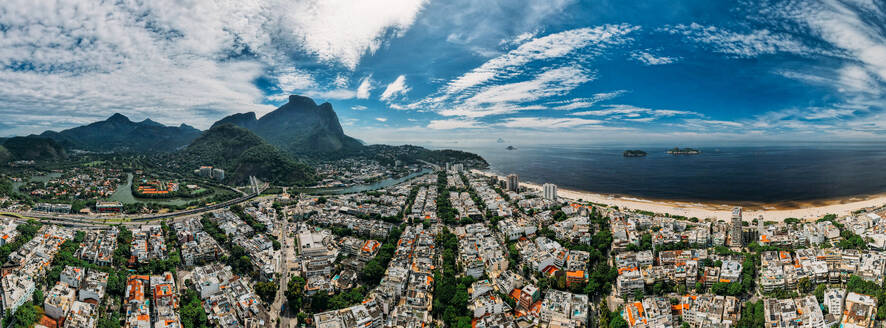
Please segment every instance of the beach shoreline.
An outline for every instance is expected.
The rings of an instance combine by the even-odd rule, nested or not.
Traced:
[[[624,195],[612,195],[565,188],[558,188],[558,197],[574,200],[578,200],[635,210],[647,211],[660,214],[678,215],[688,217],[695,217],[700,219],[711,218],[725,220],[731,219],[733,208],[737,206],[743,207],[743,220],[750,221],[762,216],[765,221],[782,221],[788,218],[795,218],[803,220],[816,220],[828,214],[844,216],[863,209],[872,209],[886,205],[886,193],[882,194],[844,197],[843,198],[773,203],[737,202],[730,204],[726,202],[686,201],[659,199],[647,199]],[[535,190],[542,190],[542,186],[536,183],[520,181],[520,185]],[[492,172],[480,170],[473,171],[487,176],[504,177]]]

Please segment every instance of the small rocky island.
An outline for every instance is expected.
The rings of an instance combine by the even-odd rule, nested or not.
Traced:
[[[667,153],[673,155],[696,155],[701,153],[701,151],[697,149],[691,148],[683,148],[675,147],[675,148],[667,150]]]
[[[648,156],[646,152],[642,150],[626,150],[622,153],[624,157],[643,157]]]
[[[510,145],[506,147],[506,150],[516,150],[517,148],[511,145]]]

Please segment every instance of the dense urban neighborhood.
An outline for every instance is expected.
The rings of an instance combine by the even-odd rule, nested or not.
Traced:
[[[0,328],[886,328],[886,0],[0,0]]]
[[[401,170],[400,177],[377,173],[380,167],[349,161],[323,167],[329,175],[339,171],[377,187],[355,192],[332,192],[330,180],[324,178],[313,191],[266,185],[238,190],[252,196],[203,211],[171,209],[128,217],[105,199],[76,210],[68,203],[33,203],[30,197],[2,197],[2,314],[5,327],[375,327],[881,327],[886,317],[886,219],[886,208],[872,208],[847,216],[826,215],[816,220],[766,221],[765,217],[746,217],[738,206],[729,218],[697,218],[633,210],[561,197],[555,184],[521,185],[518,175],[499,176],[472,169],[464,163],[427,164]],[[55,178],[18,184],[20,192],[67,190],[74,195],[109,193],[133,178],[126,171],[106,169],[59,171]],[[165,179],[141,171],[135,172],[141,191],[197,189],[183,184],[211,185],[212,177]]]

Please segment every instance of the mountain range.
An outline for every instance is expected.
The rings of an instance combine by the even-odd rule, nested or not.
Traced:
[[[40,136],[52,139],[67,148],[98,152],[172,152],[189,144],[201,134],[200,130],[185,124],[176,127],[164,125],[149,119],[139,122],[134,122],[124,115],[117,113],[105,120],[57,132],[53,131],[43,132]]]
[[[214,123],[209,130],[202,131],[187,125],[167,126],[148,119],[137,123],[122,114],[115,114],[105,120],[57,132],[47,131],[41,134],[0,140],[0,161],[25,159],[52,161],[66,158],[70,151],[83,151],[103,153],[124,153],[157,154],[183,172],[205,165],[220,167],[226,170],[226,180],[240,184],[252,174],[263,180],[288,185],[304,185],[314,181],[314,169],[298,161],[325,160],[352,157],[371,158],[387,164],[431,162],[440,163],[456,161],[467,162],[479,166],[487,165],[484,159],[475,154],[451,150],[430,150],[416,146],[365,145],[360,141],[345,134],[331,103],[318,104],[308,97],[292,95],[287,103],[260,118],[253,112],[230,115]]]

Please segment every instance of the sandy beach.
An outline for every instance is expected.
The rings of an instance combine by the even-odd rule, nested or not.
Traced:
[[[743,220],[750,221],[762,215],[765,221],[781,221],[787,218],[793,218],[815,220],[827,214],[835,214],[839,216],[848,215],[857,210],[875,208],[886,205],[886,194],[866,196],[849,197],[841,199],[808,201],[804,202],[790,202],[767,204],[752,203],[730,204],[726,203],[720,204],[700,202],[690,202],[667,200],[655,200],[643,199],[627,196],[601,194],[589,192],[558,188],[558,197],[585,201],[623,208],[690,217],[705,218],[713,218],[727,220],[731,218],[732,207],[743,206]],[[529,182],[520,181],[521,186],[532,189],[541,190],[541,185]],[[487,176],[499,176],[490,172],[473,170]]]

